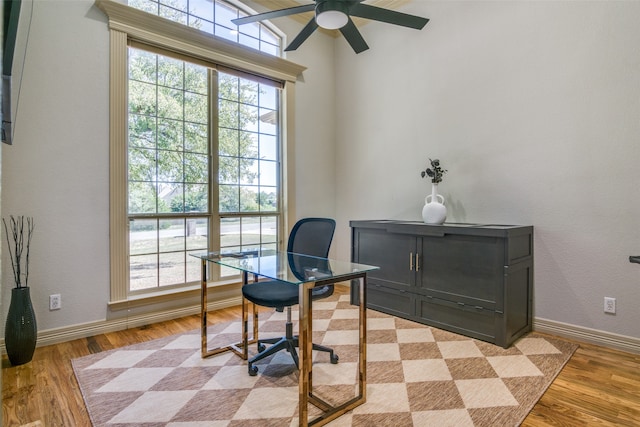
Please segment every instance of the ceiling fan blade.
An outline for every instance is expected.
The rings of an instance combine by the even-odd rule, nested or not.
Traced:
[[[287,16],[295,14],[307,12],[315,10],[315,3],[313,4],[305,5],[289,8],[266,12],[254,15],[238,18],[231,20],[231,22],[237,25],[241,25],[254,22],[275,18]]]
[[[297,49],[318,27],[318,25],[316,22],[314,16],[307,24],[289,45],[285,49],[285,51],[292,51]]]
[[[351,46],[355,53],[358,54],[370,48],[365,41],[361,34],[351,19],[349,17],[348,23],[343,27],[339,30]]]
[[[359,17],[383,22],[421,30],[426,25],[429,19],[377,7],[361,3],[357,3],[350,8],[350,15]]]

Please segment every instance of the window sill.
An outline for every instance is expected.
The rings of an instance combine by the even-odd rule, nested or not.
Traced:
[[[109,301],[108,306],[111,311],[117,311],[156,304],[176,301],[176,299],[200,297],[201,288],[200,283],[183,287],[129,296],[126,300]],[[222,281],[208,284],[207,288],[209,289],[232,286],[239,286],[242,284],[236,279]]]

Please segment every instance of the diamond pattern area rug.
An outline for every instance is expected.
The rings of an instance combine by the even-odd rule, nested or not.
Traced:
[[[522,338],[508,349],[374,311],[367,310],[367,402],[328,424],[332,427],[355,426],[510,426],[520,424],[574,352],[577,346],[566,341],[532,333]],[[191,332],[100,353],[72,360],[73,368],[94,426],[124,427],[129,426],[219,427],[246,426],[298,426],[298,373],[289,354],[285,350],[257,363],[259,374],[253,377],[248,375],[246,362],[229,352],[204,359],[200,357],[200,332]],[[358,309],[349,304],[349,295],[337,295],[315,302],[313,314],[314,342],[332,347],[340,357],[339,364],[331,364],[326,353],[314,353],[313,381],[314,393],[335,404],[356,394],[358,325]],[[240,338],[240,321],[210,325],[210,346],[232,342]],[[260,338],[283,335],[285,313],[260,313]],[[310,404],[310,418],[318,415]],[[257,350],[253,344],[249,354]]]

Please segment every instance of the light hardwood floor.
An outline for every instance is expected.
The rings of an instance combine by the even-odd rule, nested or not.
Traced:
[[[199,316],[190,316],[180,319],[39,348],[37,348],[32,362],[18,367],[11,367],[5,355],[2,362],[2,426],[39,426],[54,427],[91,426],[70,362],[71,359],[94,353],[154,339],[199,328]],[[522,425],[531,427],[542,426],[640,426],[640,356],[583,343],[538,403]],[[210,322],[228,321],[238,317],[238,308],[231,308],[209,313]]]

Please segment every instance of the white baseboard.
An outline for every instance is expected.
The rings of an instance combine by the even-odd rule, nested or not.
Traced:
[[[540,318],[535,318],[533,322],[533,330],[580,341],[637,354],[640,354],[640,339],[638,338],[621,335],[593,329]]]
[[[200,313],[200,305],[195,305],[189,307],[159,312],[149,313],[113,320],[99,321],[46,330],[38,332],[37,346],[40,347],[135,327],[142,326]],[[603,346],[633,353],[640,354],[640,339],[564,323],[547,319],[535,318],[533,322],[533,329],[540,332]],[[241,298],[239,296],[209,303],[206,310],[210,311],[241,305]],[[4,339],[0,339],[0,352],[6,353]]]
[[[192,306],[159,312],[148,313],[112,320],[106,320],[68,326],[67,327],[38,331],[37,342],[37,347],[41,347],[102,334],[151,324],[200,313],[200,304]],[[239,296],[209,303],[207,307],[208,312],[224,308],[240,305],[242,298]],[[4,354],[6,350],[3,338],[0,342],[0,351]]]

